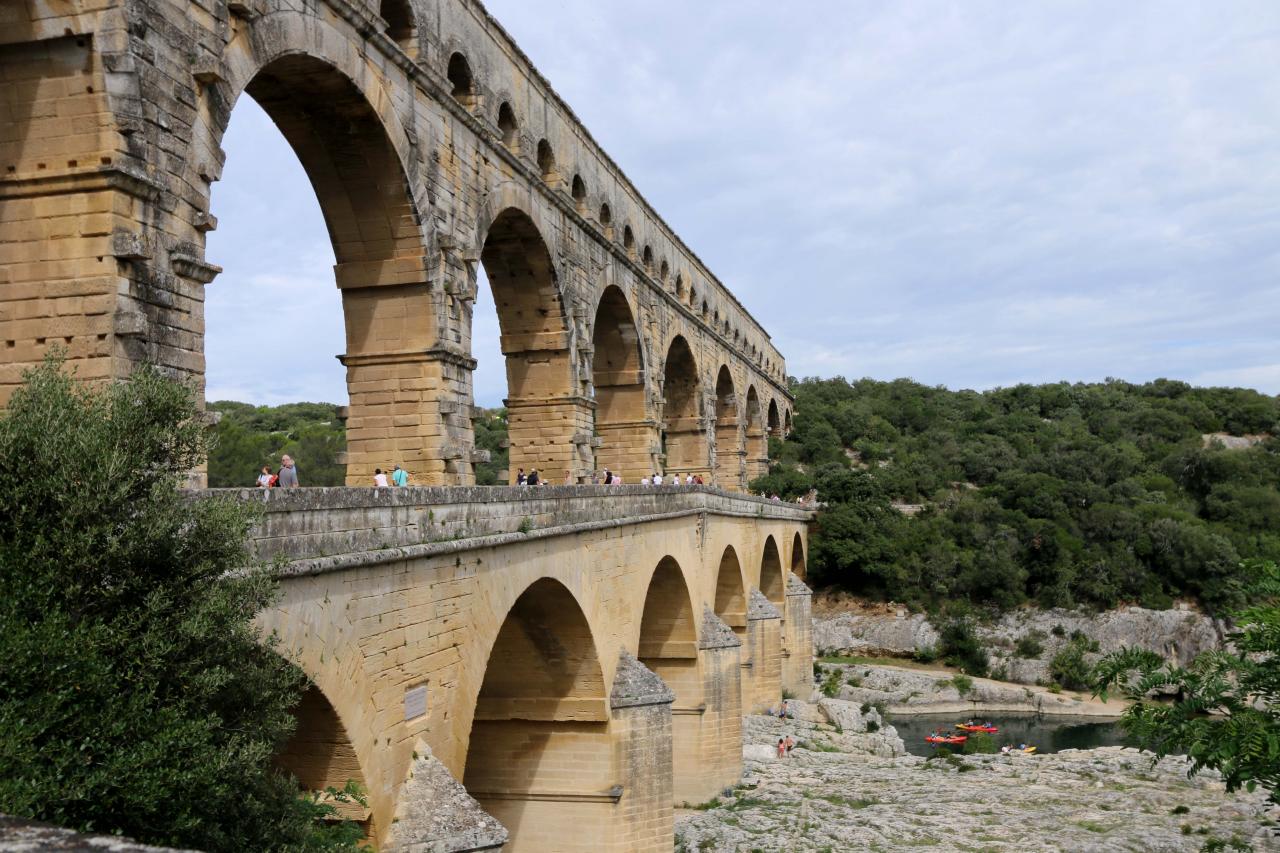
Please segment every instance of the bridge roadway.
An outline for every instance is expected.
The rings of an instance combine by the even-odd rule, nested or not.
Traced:
[[[741,774],[741,714],[779,703],[784,689],[807,693],[812,683],[810,593],[804,582],[809,509],[707,487],[571,486],[551,487],[312,488],[293,490],[208,490],[194,494],[260,502],[264,513],[253,534],[253,552],[276,563],[284,586],[279,603],[259,617],[263,630],[277,634],[280,652],[298,663],[314,683],[299,709],[299,729],[281,761],[312,791],[358,779],[368,791],[368,809],[354,809],[382,850],[633,851],[673,849],[673,804],[705,801]]]

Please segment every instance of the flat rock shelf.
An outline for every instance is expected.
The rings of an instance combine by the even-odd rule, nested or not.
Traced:
[[[1257,851],[1280,850],[1275,813],[1261,792],[1228,794],[1215,772],[1187,779],[1185,758],[1169,758],[1154,763],[1152,755],[1123,747],[1071,750],[1043,756],[965,756],[931,760],[885,748],[885,740],[898,737],[891,725],[882,725],[867,751],[866,735],[849,736],[799,703],[800,719],[746,718],[744,783],[716,802],[678,811],[676,851],[895,851],[918,848],[946,851],[1199,851],[1210,839],[1237,839]],[[789,733],[800,743],[788,758],[776,759],[776,740]]]

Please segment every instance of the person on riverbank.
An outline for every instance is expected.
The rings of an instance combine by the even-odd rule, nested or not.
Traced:
[[[787,754],[785,740],[785,738],[779,738],[777,746],[777,758],[785,758]]]
[[[298,488],[300,485],[296,467],[291,456],[285,454],[281,460],[281,467],[277,474],[276,485],[283,488]]]

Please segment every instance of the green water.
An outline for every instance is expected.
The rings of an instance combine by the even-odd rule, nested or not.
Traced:
[[[1116,721],[1091,717],[1039,716],[1032,714],[998,713],[974,718],[978,722],[990,722],[999,727],[999,732],[991,736],[998,746],[1008,744],[1014,746],[1023,743],[1036,746],[1039,753],[1050,753],[1068,749],[1088,749],[1103,746],[1130,745]],[[968,721],[968,716],[953,714],[890,715],[888,722],[895,727],[910,753],[923,756],[931,755],[936,747],[925,742],[924,737],[937,729],[956,733],[955,724]]]

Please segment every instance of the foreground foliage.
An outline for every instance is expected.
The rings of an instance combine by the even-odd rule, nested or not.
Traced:
[[[302,673],[261,642],[250,620],[276,595],[272,579],[260,571],[228,578],[228,570],[249,564],[245,537],[252,517],[244,506],[222,501],[189,502],[178,493],[187,472],[202,458],[205,442],[189,389],[145,369],[127,381],[93,391],[75,383],[51,360],[32,372],[0,421],[0,665],[0,812],[94,832],[121,833],[152,843],[215,851],[349,849],[349,827],[327,830],[314,822],[331,807],[300,797],[294,780],[271,768],[270,759],[295,726],[291,713],[304,682]]]
[[[1169,664],[1157,655],[1141,649],[1130,649],[1107,656],[1095,667],[1096,690],[1105,698],[1107,692],[1117,688],[1136,701],[1125,713],[1121,724],[1146,748],[1160,755],[1184,753],[1192,760],[1192,773],[1207,768],[1221,771],[1229,791],[1260,786],[1270,791],[1271,800],[1280,805],[1280,570],[1275,562],[1252,562],[1245,567],[1251,579],[1249,598],[1253,603],[1235,615],[1240,629],[1229,636],[1234,649],[1201,654],[1188,669]],[[1149,701],[1148,693],[1173,690],[1177,696],[1172,703]]]
[[[772,448],[779,462],[752,488],[794,497],[815,486],[826,504],[811,546],[810,572],[817,582],[928,607],[960,599],[1008,608],[1030,600],[1045,606],[1112,606],[1123,601],[1167,608],[1175,596],[1196,597],[1209,608],[1228,608],[1240,602],[1236,568],[1242,558],[1280,559],[1280,399],[1244,389],[1198,388],[1165,379],[1141,385],[1119,382],[1023,386],[980,393],[926,387],[904,379],[890,382],[805,379],[793,385],[797,412],[791,437]],[[1213,433],[1252,437],[1248,448],[1230,449],[1201,437]]]

